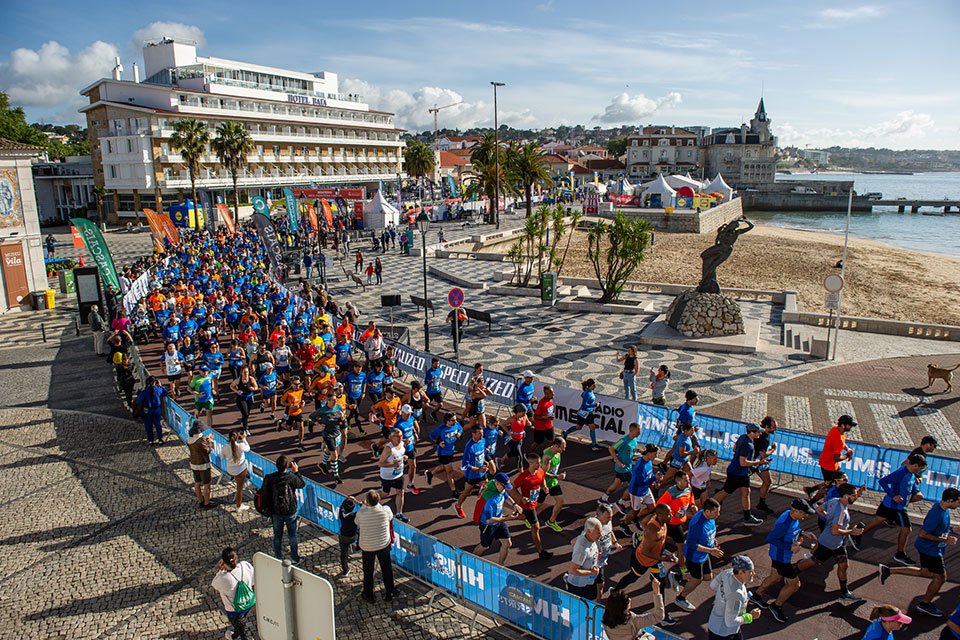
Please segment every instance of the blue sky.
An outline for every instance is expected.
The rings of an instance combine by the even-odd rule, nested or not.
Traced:
[[[26,109],[30,121],[80,122],[78,88],[109,74],[119,54],[128,76],[142,40],[171,34],[200,41],[202,54],[304,71],[338,72],[342,90],[364,94],[373,107],[397,113],[397,125],[412,129],[433,128],[427,108],[462,101],[459,106],[441,112],[440,126],[489,126],[492,122],[491,80],[507,83],[499,92],[500,122],[516,126],[655,124],[735,126],[752,116],[761,93],[781,144],[960,149],[960,88],[958,82],[960,3],[950,0],[923,2],[782,3],[690,2],[679,4],[643,2],[584,3],[559,0],[460,2],[288,2],[271,5],[243,0],[228,3],[166,1],[158,8],[130,9],[131,4],[62,2],[0,3],[0,88]]]

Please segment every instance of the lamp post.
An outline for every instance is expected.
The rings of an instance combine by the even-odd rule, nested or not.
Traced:
[[[498,130],[497,88],[506,85],[503,83],[490,81],[494,91],[494,114],[495,136],[495,159],[496,181],[495,214],[495,220],[496,228],[500,229],[499,201],[500,189],[499,145]]]
[[[422,245],[423,267],[423,284],[424,306],[424,350],[430,352],[429,335],[429,330],[427,310],[427,275],[426,252],[426,234],[429,228],[430,220],[422,209],[416,220],[417,227],[421,235]]]

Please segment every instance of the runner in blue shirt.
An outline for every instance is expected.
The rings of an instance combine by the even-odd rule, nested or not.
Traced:
[[[807,500],[795,499],[789,509],[780,514],[766,540],[769,545],[768,553],[771,559],[772,571],[760,586],[750,594],[751,601],[762,608],[767,607],[778,622],[784,623],[787,619],[781,606],[801,587],[796,566],[792,562],[792,556],[801,549],[805,537],[801,530],[800,523],[806,516],[816,513]],[[785,582],[776,599],[768,604],[763,600],[763,593],[784,581]]]
[[[522,373],[523,378],[521,383],[517,385],[516,398],[516,403],[521,404],[526,408],[528,418],[532,423],[533,417],[533,409],[537,401],[535,394],[534,382],[534,375],[532,371],[528,369]]]
[[[352,365],[352,371],[343,376],[342,381],[346,391],[348,412],[345,420],[349,425],[351,417],[361,436],[366,434],[361,428],[360,419],[359,406],[364,394],[366,388],[367,378],[362,372],[362,364],[356,361]]]
[[[576,415],[576,419],[574,425],[566,429],[563,434],[566,437],[588,424],[589,428],[591,441],[591,450],[596,451],[601,450],[597,442],[596,431],[596,421],[597,415],[595,411],[597,407],[597,401],[595,393],[596,385],[596,381],[592,378],[588,378],[582,382],[581,403]]]
[[[403,435],[403,441],[405,448],[405,453],[408,458],[408,480],[407,489],[412,493],[416,495],[420,492],[415,486],[416,462],[416,441],[419,436],[419,425],[413,413],[412,407],[408,404],[403,404],[400,409],[400,416],[395,425],[395,428],[400,429]]]
[[[519,518],[519,508],[515,507],[514,516],[504,516],[503,511],[503,504],[506,497],[506,491],[513,488],[508,476],[501,472],[495,475],[494,482],[497,491],[495,495],[488,498],[480,515],[480,543],[474,550],[474,554],[479,556],[487,549],[492,546],[494,540],[501,539],[498,561],[501,566],[505,566],[508,553],[511,546],[510,535],[506,521]]]
[[[739,436],[734,448],[732,459],[727,468],[727,477],[722,489],[712,497],[722,504],[727,497],[735,492],[739,491],[741,506],[743,510],[743,525],[748,526],[759,526],[763,521],[751,514],[750,493],[750,481],[749,468],[769,464],[769,458],[754,459],[754,442],[760,435],[761,428],[756,424],[750,422],[746,427],[746,433]]]
[[[917,609],[934,617],[943,617],[944,613],[932,602],[945,582],[947,577],[944,562],[945,547],[957,544],[957,538],[951,535],[951,510],[960,507],[960,490],[951,487],[944,490],[940,501],[931,506],[925,518],[914,544],[919,554],[919,567],[889,567],[880,563],[879,568],[881,584],[884,584],[891,574],[929,578],[930,582],[921,602],[917,604]]]
[[[219,379],[222,373],[222,367],[224,363],[224,359],[223,355],[220,351],[216,342],[212,342],[209,347],[207,352],[203,354],[203,361],[209,369],[209,373],[212,379],[213,393],[214,397],[219,397],[219,391],[218,387]]]
[[[492,467],[491,473],[495,473],[496,469],[494,462],[496,458],[496,450],[500,434],[499,421],[495,416],[488,418],[487,424],[482,427],[484,444],[488,460],[490,460]]]
[[[264,412],[265,406],[269,405],[271,410],[270,415],[272,421],[276,422],[277,390],[277,383],[278,377],[272,362],[268,361],[264,363],[264,368],[257,381],[262,393],[262,402],[260,406],[260,413]]]
[[[912,622],[912,618],[906,615],[897,607],[890,605],[881,605],[873,608],[869,617],[872,622],[860,640],[894,640],[893,632]],[[942,633],[940,638],[951,638],[946,633]]]
[[[615,478],[613,482],[601,496],[599,502],[609,504],[609,501],[623,484],[629,484],[631,477],[631,473],[638,445],[638,440],[641,430],[637,423],[630,423],[628,434],[619,439],[616,443],[608,448],[609,452],[614,464]],[[615,501],[622,512],[623,508],[619,501]],[[625,490],[621,499],[627,498]]]
[[[195,404],[194,417],[199,418],[200,411],[205,411],[207,419],[207,426],[213,427],[213,410],[214,402],[212,377],[209,374],[209,368],[204,364],[199,365],[199,374],[190,382],[189,387],[194,390],[195,398]]]
[[[374,363],[372,370],[366,373],[366,390],[370,397],[371,404],[374,404],[383,398],[385,375],[383,372],[381,363],[378,361]]]
[[[654,472],[653,463],[659,451],[656,445],[649,443],[644,448],[641,455],[634,464],[631,471],[631,476],[628,486],[628,491],[630,498],[629,512],[625,516],[620,525],[619,529],[625,536],[632,536],[628,525],[635,519],[641,519],[654,511],[656,500],[650,488],[659,481],[661,475]],[[625,509],[621,506],[618,506],[622,513]]]
[[[345,334],[341,334],[336,345],[334,346],[335,360],[339,374],[345,374],[351,369],[350,364],[352,357],[352,347],[348,341]]]
[[[438,411],[442,409],[442,387],[441,380],[443,371],[438,358],[433,358],[431,362],[431,368],[426,371],[424,378],[425,392],[429,401],[433,403],[432,416],[434,421],[438,421]]]
[[[940,636],[940,640],[960,640],[960,604],[959,604],[948,620]]]
[[[713,574],[711,557],[722,558],[724,554],[716,542],[716,519],[720,513],[720,504],[709,498],[704,501],[703,509],[695,514],[690,520],[682,551],[685,558],[688,578],[684,581],[682,589],[678,590],[679,585],[675,573],[671,572],[667,575],[675,591],[679,590],[674,603],[680,608],[686,611],[692,611],[696,608],[687,600],[687,596],[694,591],[701,582],[711,580]]]
[[[460,498],[456,491],[454,481],[454,473],[452,463],[455,450],[455,444],[462,434],[462,428],[453,412],[448,412],[444,417],[443,422],[429,434],[429,439],[435,443],[439,464],[433,468],[425,471],[427,485],[431,484],[434,475],[445,475],[447,484],[454,498]]]
[[[911,523],[905,509],[908,503],[922,500],[922,494],[915,490],[915,476],[927,467],[926,457],[921,454],[911,454],[906,463],[893,472],[880,479],[879,484],[885,495],[875,514],[876,518],[863,528],[864,535],[886,522],[890,523],[899,528],[897,551],[893,557],[896,562],[909,566],[917,564],[904,551],[911,528]],[[855,548],[862,548],[863,534],[854,540]]]
[[[669,466],[663,480],[663,484],[667,484],[676,474],[682,470],[685,472],[692,470],[692,461],[696,459],[696,456],[699,452],[699,448],[694,444],[696,427],[689,423],[682,423],[672,451],[669,456]]]
[[[181,334],[179,321],[176,316],[172,316],[169,321],[168,324],[164,325],[162,332],[162,336],[165,342],[176,342],[180,340]]]
[[[461,469],[464,475],[465,483],[464,488],[454,506],[458,517],[465,518],[462,506],[466,499],[479,487],[483,484],[489,470],[489,461],[486,456],[486,450],[481,427],[474,427],[471,431],[471,438],[465,445],[461,463]]]

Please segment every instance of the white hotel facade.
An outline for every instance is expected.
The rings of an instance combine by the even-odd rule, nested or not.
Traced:
[[[213,139],[217,125],[232,119],[247,128],[256,146],[238,180],[241,204],[270,190],[275,199],[282,187],[342,186],[375,188],[379,181],[396,180],[402,168],[402,143],[391,113],[372,111],[359,95],[338,93],[338,75],[326,72],[310,74],[197,55],[195,44],[168,39],[144,45],[144,78],[141,82],[134,64],[134,80],[102,79],[81,90],[90,103],[79,110],[86,115],[95,183],[108,190],[104,211],[111,221],[133,216],[145,206],[160,212],[190,196],[189,173],[179,153],[169,143],[174,122],[187,117],[205,122]],[[208,147],[196,185],[233,202],[231,176]]]

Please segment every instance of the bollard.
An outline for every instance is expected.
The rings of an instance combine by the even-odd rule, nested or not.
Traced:
[[[76,336],[79,337],[80,335],[80,327],[79,318],[75,316],[75,326]]]
[[[46,333],[45,329],[45,326],[42,322],[40,327],[42,334],[42,340],[45,344],[47,341]]]

